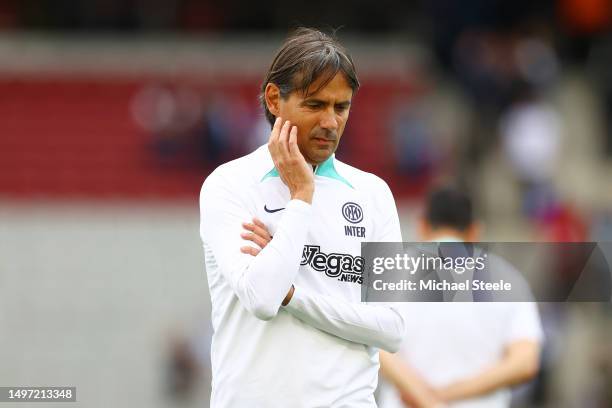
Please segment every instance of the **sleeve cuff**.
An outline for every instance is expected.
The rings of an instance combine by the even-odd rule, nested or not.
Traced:
[[[301,288],[294,284],[294,291],[292,296],[288,304],[284,306],[282,306],[282,308],[288,311],[296,311],[300,309],[300,307],[299,307],[303,302],[303,297],[307,295],[306,294],[303,288]]]

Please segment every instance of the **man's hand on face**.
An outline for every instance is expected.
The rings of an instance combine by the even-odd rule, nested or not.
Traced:
[[[241,233],[241,237],[245,240],[255,243],[260,249],[249,246],[244,246],[240,248],[242,253],[257,256],[262,249],[272,240],[272,236],[263,222],[256,218],[253,218],[253,223],[243,223],[243,228],[250,232],[245,232]],[[292,298],[294,291],[294,287],[293,284],[282,303],[283,306],[286,306]]]
[[[314,191],[314,176],[312,167],[306,161],[300,151],[297,144],[297,137],[298,129],[288,121],[283,122],[281,118],[277,117],[270,136],[268,144],[268,148],[275,166],[278,171],[282,181],[286,184],[290,191],[291,199],[299,199],[308,203],[312,203],[312,198]]]

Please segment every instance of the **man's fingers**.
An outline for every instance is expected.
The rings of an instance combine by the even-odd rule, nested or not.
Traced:
[[[240,250],[242,253],[254,256],[258,256],[257,255],[260,251],[259,249],[248,246],[244,246],[240,248]]]
[[[256,234],[252,233],[241,233],[241,237],[246,240],[253,242],[259,246],[260,248],[264,248],[267,244],[269,241]]]
[[[284,163],[286,163],[289,158],[288,137],[291,125],[290,121],[284,121],[280,118],[277,118],[268,144],[268,148],[271,154],[273,162],[277,168],[282,167]],[[282,173],[281,178],[282,180]]]
[[[298,130],[297,126],[293,126],[290,133],[289,146],[289,154],[293,156],[297,156],[298,160],[303,161],[305,165],[307,163],[306,162],[297,144],[297,138]]]
[[[253,219],[253,223],[258,226],[266,230],[267,232],[267,228],[263,222],[257,218],[254,217]]]
[[[243,226],[245,229],[255,234],[264,239],[268,242],[272,239],[272,237],[265,227],[261,227],[257,225],[245,223]]]
[[[278,147],[279,159],[286,159],[288,156],[288,135],[290,128],[290,121],[285,121],[281,129],[280,128],[280,133],[278,139]]]
[[[255,218],[254,218],[252,223],[243,223],[243,227],[247,230],[252,232],[268,240],[269,241],[272,237],[272,236],[263,222]]]
[[[259,219],[253,218],[254,223],[243,223],[242,226],[247,230],[252,232],[245,232],[241,233],[241,237],[245,240],[250,241],[254,243],[261,248],[263,248],[269,243],[272,238],[264,224]],[[245,247],[241,247],[241,252],[249,255],[256,256],[260,251],[260,249],[247,246],[243,246]]]
[[[280,132],[282,125],[282,119],[279,117],[277,117],[274,123],[270,136],[268,143],[268,149],[272,156],[273,160],[278,154],[278,140]]]
[[[297,126],[292,126],[290,131],[289,140],[289,150],[290,154],[295,154],[297,151],[299,154],[299,149],[297,145],[297,135],[298,131]]]
[[[283,126],[280,133],[279,139],[278,139],[280,144],[283,148],[280,149],[281,153],[287,156],[288,156],[289,150],[288,144],[289,140],[289,134],[291,126],[291,122],[290,121],[286,121],[283,125]]]
[[[279,117],[277,117],[274,123],[271,133],[270,137],[269,142],[272,142],[277,141],[280,134],[280,132],[282,125],[282,119]]]
[[[254,232],[258,234],[263,237],[271,236],[270,235],[266,226],[258,220],[258,223],[244,223],[242,224],[243,228],[249,231]]]

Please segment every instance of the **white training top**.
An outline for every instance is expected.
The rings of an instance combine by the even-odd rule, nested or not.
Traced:
[[[315,189],[312,205],[299,200],[290,200],[289,191],[277,174],[266,145],[248,155],[220,166],[205,180],[200,197],[201,221],[200,227],[212,304],[213,339],[211,356],[213,372],[211,406],[261,408],[288,407],[376,407],[373,394],[377,385],[378,367],[378,348],[396,352],[405,333],[405,320],[397,310],[386,305],[360,303],[363,260],[360,256],[361,241],[402,241],[395,202],[387,185],[380,178],[347,165],[331,157],[315,169]],[[240,247],[249,244],[240,237],[243,222],[250,222],[254,216],[263,221],[274,237],[256,257],[240,253]],[[293,283],[295,294],[287,307],[279,307]]]
[[[506,346],[515,341],[522,340],[530,340],[541,341],[543,336],[536,304],[531,302],[491,302],[485,303],[463,302],[415,302],[403,304],[402,309],[407,317],[407,337],[402,345],[398,354],[404,360],[429,383],[433,386],[441,386],[476,375],[502,358]],[[508,387],[489,394],[448,404],[453,408],[504,408],[510,406],[511,395]],[[395,389],[387,383],[382,383],[379,397],[380,408],[400,408],[404,407]]]

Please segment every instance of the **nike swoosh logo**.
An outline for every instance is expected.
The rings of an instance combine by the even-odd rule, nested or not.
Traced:
[[[286,209],[283,207],[284,208],[272,209],[268,209],[266,205],[264,205],[264,210],[269,213],[273,213]]]

